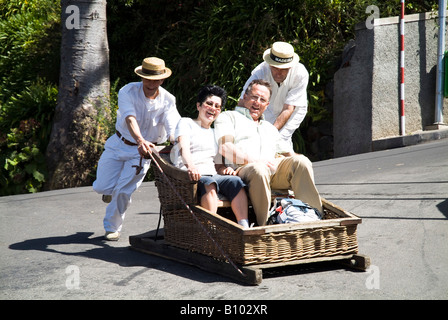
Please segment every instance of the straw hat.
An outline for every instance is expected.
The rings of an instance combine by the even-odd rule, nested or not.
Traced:
[[[279,68],[290,68],[299,61],[299,56],[295,53],[292,45],[288,43],[284,42],[275,42],[272,47],[266,50],[263,55],[263,59],[270,65]]]
[[[171,76],[172,72],[169,68],[165,67],[165,63],[164,60],[154,57],[150,57],[144,59],[141,66],[139,66],[134,70],[136,74],[143,78],[151,80],[159,80],[167,78]]]

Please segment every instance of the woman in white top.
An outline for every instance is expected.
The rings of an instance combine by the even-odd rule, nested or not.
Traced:
[[[195,119],[185,118],[181,118],[177,126],[175,133],[175,139],[177,143],[173,149],[171,155],[172,160],[175,166],[188,171],[189,176],[191,181],[198,181],[198,192],[201,206],[214,213],[217,213],[218,193],[224,195],[231,203],[231,207],[239,224],[246,228],[249,227],[248,222],[248,202],[244,182],[233,172],[223,166],[215,166],[215,158],[218,154],[218,148],[214,135],[214,130],[210,127],[221,111],[221,106],[225,105],[227,94],[223,88],[216,86],[205,86],[199,91],[197,102],[198,117]]]

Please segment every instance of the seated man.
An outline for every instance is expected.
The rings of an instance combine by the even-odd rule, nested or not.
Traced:
[[[277,128],[263,119],[263,113],[268,105],[271,92],[269,83],[263,80],[256,79],[250,83],[243,97],[243,107],[236,107],[234,111],[228,111],[221,113],[215,122],[215,136],[219,145],[219,150],[223,157],[226,164],[233,168],[236,174],[242,178],[248,186],[249,194],[257,219],[257,223],[261,226],[266,224],[268,212],[271,204],[271,189],[290,189],[295,193],[295,197],[305,202],[322,212],[322,204],[320,196],[314,183],[314,175],[311,161],[303,155],[292,153],[287,142],[281,138]]]

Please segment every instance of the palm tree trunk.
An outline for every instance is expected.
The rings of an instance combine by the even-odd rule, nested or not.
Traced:
[[[62,28],[61,63],[58,100],[49,144],[47,148],[47,162],[49,173],[49,178],[46,184],[47,190],[81,186],[90,184],[93,180],[95,167],[100,155],[104,141],[98,123],[101,114],[109,109],[109,92],[110,88],[109,73],[109,54],[106,23],[106,0],[61,0],[61,24]]]

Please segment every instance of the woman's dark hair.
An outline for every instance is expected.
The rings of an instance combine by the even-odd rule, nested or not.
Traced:
[[[207,98],[211,96],[215,96],[220,97],[222,102],[221,104],[221,108],[223,109],[226,103],[227,99],[227,92],[221,87],[214,85],[208,85],[201,88],[198,94],[197,101],[201,105]]]

